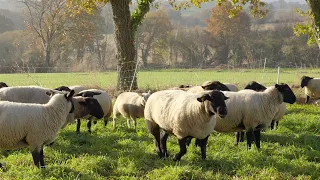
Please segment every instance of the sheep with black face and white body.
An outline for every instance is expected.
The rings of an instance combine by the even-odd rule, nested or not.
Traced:
[[[287,84],[276,84],[275,86],[269,87],[263,92],[258,92],[251,90],[243,90],[236,92],[232,92],[224,91],[223,93],[230,98],[226,103],[228,110],[228,115],[223,119],[217,118],[216,122],[215,130],[219,132],[232,132],[247,131],[247,142],[248,148],[251,148],[251,144],[254,137],[257,148],[260,148],[260,130],[270,126],[272,120],[275,116],[283,102],[292,104],[296,101],[296,97],[290,88]]]
[[[15,149],[29,147],[32,153],[34,164],[39,167],[45,167],[44,159],[43,146],[49,144],[55,140],[58,132],[66,122],[67,115],[72,112],[72,97],[74,90],[67,94],[54,94],[49,101],[45,104],[21,103],[5,101],[0,101],[0,149]]]
[[[305,76],[304,75],[301,79],[301,88],[305,88],[305,91],[306,99],[305,103],[308,103],[311,97],[319,98],[320,96],[320,78],[316,78]]]
[[[145,105],[149,96],[151,95],[150,90],[148,93],[144,93],[126,92],[120,94],[117,98],[113,107],[113,128],[117,127],[116,126],[116,119],[120,114],[127,119],[127,125],[129,129],[130,127],[130,118],[134,123],[134,127],[136,131],[136,118],[139,118],[144,117],[144,111]]]
[[[90,97],[96,99],[99,103],[103,111],[104,125],[106,126],[108,122],[109,117],[111,116],[112,110],[112,101],[110,97],[106,91],[95,89],[89,89],[81,91],[79,93],[74,96]],[[86,117],[88,120],[87,124],[88,132],[92,133],[91,132],[92,120],[96,123],[96,119],[97,120],[102,118],[97,118],[92,116],[88,116]],[[81,124],[80,119],[77,119],[77,128],[76,132],[79,133]]]
[[[203,160],[206,158],[206,146],[209,135],[213,132],[216,122],[215,116],[225,117],[227,113],[227,109],[224,101],[228,98],[221,92],[216,90],[210,91],[204,91],[196,94],[179,90],[166,90],[153,93],[148,99],[145,108],[144,114],[149,132],[155,137],[155,142],[159,158],[168,157],[168,154],[166,146],[166,141],[169,134],[174,134],[178,139],[180,147],[179,153],[175,155],[174,160],[180,160],[182,156],[186,153],[186,138],[193,137],[199,139],[199,143],[201,150]],[[163,130],[163,134],[159,132]]]

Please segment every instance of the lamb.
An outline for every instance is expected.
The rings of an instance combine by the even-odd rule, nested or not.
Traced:
[[[5,83],[4,82],[0,82],[0,88],[7,87],[9,86]]]
[[[107,92],[101,90],[95,89],[87,89],[89,90],[85,90],[81,91],[77,94],[74,96],[91,97],[97,99],[103,111],[104,123],[105,127],[106,126],[108,122],[108,118],[111,116],[112,110],[112,101],[110,97]],[[97,120],[95,117],[91,116],[85,118],[88,118],[87,126],[88,128],[88,132],[91,133],[91,130],[92,120],[94,120],[96,124],[96,120]],[[77,128],[76,132],[79,133],[81,124],[80,119],[77,119]],[[97,118],[100,119],[102,118]]]
[[[222,118],[227,115],[227,109],[224,101],[228,99],[222,92],[214,90],[212,91],[204,91],[196,94],[179,90],[166,90],[153,93],[148,99],[145,108],[144,114],[149,132],[155,137],[155,143],[158,155],[160,158],[164,157],[168,157],[168,154],[166,146],[166,142],[169,134],[174,134],[178,139],[181,151],[174,156],[174,160],[180,160],[182,156],[186,153],[186,139],[189,137],[194,137],[199,139],[199,143],[202,155],[202,159],[206,159],[206,146],[209,135],[212,133],[216,122],[214,115],[219,116]]]
[[[144,108],[148,98],[151,95],[149,90],[149,92],[148,93],[144,93],[126,92],[120,94],[117,98],[113,107],[113,128],[117,127],[116,126],[116,119],[120,114],[124,117],[127,118],[127,125],[129,129],[130,127],[130,118],[134,123],[134,127],[136,131],[136,118],[144,117]]]
[[[255,143],[258,149],[260,148],[260,129],[262,129],[270,126],[272,119],[274,118],[280,107],[281,103],[286,102],[292,104],[296,101],[296,97],[290,88],[287,84],[275,84],[277,85],[268,88],[262,92],[256,92],[252,90],[244,90],[237,92],[222,92],[231,99],[227,101],[228,115],[223,119],[217,118],[216,123],[215,130],[219,132],[233,132],[246,131],[247,137],[247,147],[250,148],[254,137]]]
[[[200,92],[206,90],[215,90],[230,91],[230,90],[227,86],[222,83],[218,81],[208,81],[204,82],[201,86],[194,86],[190,88],[187,92],[195,93]]]
[[[32,104],[2,101],[0,103],[0,148],[5,149],[15,149],[27,147],[29,146],[33,157],[34,164],[38,167],[45,167],[44,159],[43,146],[54,141],[60,128],[65,124],[67,115],[72,112],[72,101],[71,101],[74,90],[67,94],[56,94],[52,96],[48,103],[44,104]]]
[[[305,76],[304,75],[301,79],[301,88],[305,88],[305,91],[306,99],[305,103],[308,103],[310,99],[310,98],[314,97],[319,98],[320,96],[320,78],[316,78]]]
[[[7,101],[25,103],[31,103],[46,104],[50,99],[50,97],[46,94],[49,92],[62,93],[62,92],[36,86],[16,86],[12,87],[0,88],[0,100],[3,101]],[[103,112],[98,101],[92,98],[72,98],[75,110],[75,113],[69,114],[67,120],[68,118],[67,122],[63,127],[63,128],[69,123],[73,122],[75,118],[81,118],[89,114],[101,118]]]

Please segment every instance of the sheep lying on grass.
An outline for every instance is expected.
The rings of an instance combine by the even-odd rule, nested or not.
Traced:
[[[111,116],[112,110],[112,101],[110,97],[107,92],[101,90],[95,89],[87,89],[89,90],[85,90],[81,91],[77,94],[74,96],[90,97],[96,99],[99,103],[103,111],[103,116],[100,118],[97,119],[99,119],[104,118],[104,125],[106,126],[108,122],[109,117]],[[97,118],[96,118],[92,116],[88,116],[86,117],[88,120],[87,124],[88,132],[92,133],[91,132],[92,121],[93,119],[95,124],[96,122]],[[77,119],[77,128],[76,132],[79,133],[81,124],[80,119]]]
[[[248,148],[251,148],[251,144],[254,138],[257,148],[260,148],[260,130],[270,126],[271,122],[274,118],[280,107],[283,102],[286,102],[292,104],[296,101],[296,97],[290,88],[287,84],[276,85],[268,88],[262,92],[258,92],[251,90],[244,90],[237,92],[230,92],[226,91],[222,92],[231,99],[226,102],[228,110],[228,115],[223,119],[217,118],[216,122],[215,130],[219,132],[233,132],[246,131],[247,137],[247,144]]]
[[[222,92],[214,90],[212,91],[204,91],[196,94],[187,92],[180,90],[166,90],[164,91],[159,91],[154,93],[149,97],[145,107],[145,111],[144,114],[149,132],[154,136],[158,155],[160,158],[164,157],[168,157],[168,154],[166,146],[166,142],[169,134],[174,134],[178,139],[180,147],[180,151],[175,155],[174,160],[180,160],[182,156],[186,153],[186,139],[190,137],[194,137],[199,139],[199,143],[201,150],[203,160],[206,158],[206,148],[208,137],[212,133],[216,123],[216,119],[214,115],[220,116],[222,118],[226,116],[227,112],[225,101],[227,98]],[[163,130],[163,134],[159,132]]]
[[[27,147],[29,146],[32,153],[34,164],[38,167],[45,167],[44,159],[43,146],[54,141],[60,128],[66,123],[66,118],[69,113],[71,113],[73,105],[71,100],[74,93],[72,90],[69,94],[56,94],[52,96],[48,103],[44,104],[34,104],[0,101],[0,148],[5,149],[15,149]]]
[[[129,129],[130,127],[130,118],[134,123],[134,127],[136,131],[136,118],[139,118],[144,117],[144,108],[148,98],[151,95],[149,90],[149,92],[148,93],[144,93],[126,92],[120,94],[117,98],[114,105],[113,110],[113,128],[117,127],[116,126],[116,119],[120,114],[124,117],[127,118],[127,125]]]
[[[319,98],[320,96],[320,78],[316,78],[305,76],[304,75],[301,79],[301,88],[305,88],[305,91],[306,99],[305,103],[308,103],[310,99],[310,98],[314,97]]]

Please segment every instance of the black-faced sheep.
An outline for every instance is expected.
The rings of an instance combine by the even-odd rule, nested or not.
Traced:
[[[89,89],[85,87],[80,85],[77,85],[73,86],[68,86],[70,87],[66,86],[61,86],[57,88],[54,89],[60,91],[65,91],[70,92],[72,90],[76,91],[75,92],[75,94],[77,94],[82,91],[85,90]]]
[[[5,83],[4,82],[0,82],[0,88],[7,87],[9,86]]]
[[[144,111],[145,105],[149,96],[151,95],[150,92],[146,93],[125,92],[120,94],[117,98],[113,107],[113,126],[115,129],[116,125],[116,119],[120,114],[124,117],[127,118],[127,125],[129,129],[130,127],[130,118],[134,123],[134,127],[136,131],[136,118],[139,118],[144,117]]]
[[[257,148],[260,148],[260,130],[270,126],[272,120],[275,116],[279,109],[281,104],[285,102],[292,104],[296,101],[296,97],[290,88],[287,84],[276,85],[268,88],[262,92],[258,92],[251,90],[242,90],[238,92],[232,92],[224,91],[223,93],[231,99],[226,102],[228,110],[228,115],[223,119],[217,118],[215,130],[219,132],[232,132],[247,131],[247,142],[248,148],[251,148],[251,144],[254,137]]]
[[[218,81],[208,81],[204,82],[201,86],[194,86],[190,88],[187,92],[196,93],[206,90],[215,90],[230,91],[230,89],[224,84]]]
[[[180,160],[182,156],[186,153],[186,138],[193,137],[199,139],[200,143],[199,143],[201,150],[203,160],[206,158],[206,146],[209,135],[213,132],[216,123],[215,116],[225,117],[227,113],[227,109],[224,101],[228,98],[221,92],[216,90],[210,91],[204,91],[196,94],[187,92],[180,90],[166,90],[164,91],[159,91],[154,93],[149,97],[145,107],[145,111],[144,114],[149,132],[155,137],[155,143],[159,157],[168,157],[168,154],[166,146],[166,141],[169,134],[174,134],[178,139],[180,147],[180,151],[175,155],[174,160]],[[159,132],[163,130],[163,134]]]
[[[66,118],[69,113],[71,113],[73,105],[71,100],[74,90],[67,94],[57,94],[52,96],[48,103],[42,104],[21,103],[5,101],[0,101],[0,148],[5,149],[15,149],[27,147],[29,146],[32,153],[34,164],[39,167],[45,167],[44,159],[43,146],[54,141],[60,128],[66,123]]]
[[[316,78],[305,76],[304,75],[301,79],[301,88],[305,88],[305,91],[306,99],[305,103],[308,103],[310,99],[310,98],[314,97],[319,98],[320,96],[320,78]]]
[[[106,126],[108,122],[109,117],[111,116],[112,110],[112,101],[110,97],[106,91],[95,89],[89,89],[81,91],[79,93],[74,96],[91,97],[97,99],[103,111],[104,125]],[[88,120],[87,124],[88,132],[92,133],[91,132],[91,129],[92,121],[95,121],[95,124],[97,119],[95,117],[89,116],[85,118],[89,119]],[[76,132],[79,133],[81,124],[80,119],[77,119],[77,128]]]

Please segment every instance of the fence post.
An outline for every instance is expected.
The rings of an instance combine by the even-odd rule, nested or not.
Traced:
[[[277,79],[277,84],[279,84],[280,72],[280,66],[278,66],[278,70]]]

